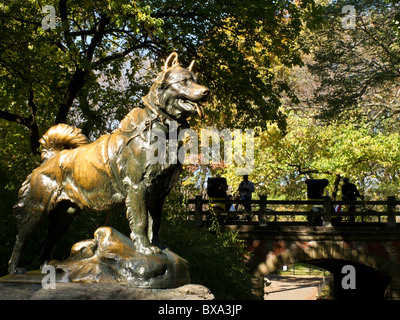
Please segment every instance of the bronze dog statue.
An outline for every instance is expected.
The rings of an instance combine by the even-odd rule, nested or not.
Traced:
[[[159,73],[147,96],[143,97],[144,108],[134,108],[121,122],[118,128],[111,134],[102,136],[92,144],[79,130],[63,123],[50,128],[40,141],[43,147],[42,155],[43,163],[29,175],[19,191],[18,200],[13,209],[18,225],[18,234],[9,265],[9,273],[18,273],[23,247],[27,239],[36,228],[43,216],[48,215],[49,221],[48,232],[41,255],[41,262],[49,259],[55,244],[68,229],[75,215],[80,211],[86,209],[101,211],[107,210],[125,202],[127,217],[131,231],[131,238],[137,251],[146,255],[161,251],[157,246],[163,206],[166,197],[179,177],[181,170],[181,164],[158,163],[150,164],[146,156],[150,144],[148,133],[156,129],[167,133],[170,123],[174,121],[178,131],[188,127],[187,119],[190,115],[198,113],[201,117],[205,115],[201,103],[206,100],[210,92],[207,88],[198,84],[197,78],[191,70],[193,62],[187,70],[179,65],[177,53],[173,53],[167,58],[163,71]]]

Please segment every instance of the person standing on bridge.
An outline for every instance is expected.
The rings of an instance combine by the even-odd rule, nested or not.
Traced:
[[[240,195],[240,199],[244,201],[243,205],[246,211],[251,211],[251,204],[252,194],[255,190],[254,183],[248,180],[248,175],[243,175],[243,180],[239,185],[238,190]]]
[[[354,183],[350,183],[349,178],[344,178],[344,183],[342,186],[342,199],[345,201],[356,201],[359,197],[362,201],[363,199]],[[355,205],[349,205],[348,208],[348,212],[353,213],[357,210],[355,210]],[[350,222],[354,222],[355,221],[355,217],[353,216],[351,217],[350,218]]]

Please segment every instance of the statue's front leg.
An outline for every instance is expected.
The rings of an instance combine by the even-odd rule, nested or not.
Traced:
[[[158,247],[151,245],[148,235],[149,222],[148,219],[148,213],[145,201],[145,190],[133,190],[129,192],[126,201],[127,213],[127,217],[131,231],[130,236],[134,244],[137,251],[143,254],[147,255],[162,252]]]

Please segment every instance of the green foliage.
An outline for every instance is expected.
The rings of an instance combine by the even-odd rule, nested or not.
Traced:
[[[200,229],[189,222],[174,222],[168,221],[163,226],[162,239],[174,252],[183,257],[190,263],[191,283],[198,283],[208,287],[217,299],[249,299],[253,298],[251,294],[252,285],[251,278],[251,272],[244,265],[244,257],[245,251],[241,242],[232,234],[227,231],[216,233],[204,228]]]
[[[309,0],[298,3],[283,1],[274,2],[254,1],[251,6],[241,1],[187,1],[183,4],[173,0],[165,1],[153,0],[128,3],[121,0],[81,1],[66,1],[2,0],[1,4],[0,22],[3,38],[0,48],[0,118],[24,126],[30,132],[23,138],[30,140],[32,153],[38,153],[38,139],[55,122],[68,122],[83,129],[88,136],[97,137],[102,133],[111,131],[116,125],[134,106],[141,105],[141,97],[147,93],[150,82],[168,54],[174,50],[178,52],[183,65],[188,65],[192,59],[196,58],[202,79],[216,94],[213,103],[209,105],[209,121],[216,123],[218,118],[212,114],[226,115],[223,120],[224,125],[254,126],[267,119],[279,121],[282,126],[285,118],[278,111],[280,94],[290,88],[283,83],[276,81],[272,66],[277,63],[289,66],[301,63],[299,47],[297,42],[302,22],[310,20],[311,14],[315,7]],[[43,30],[41,22],[46,14],[41,12],[43,4],[55,6],[56,22],[54,29]]]
[[[355,11],[355,21],[354,28],[345,29],[342,24],[345,16],[341,11],[344,6],[351,4],[346,1],[338,1],[330,2],[325,6],[323,15],[324,23],[320,24],[317,32],[305,32],[303,39],[309,52],[313,52],[313,60],[309,65],[310,71],[319,78],[316,83],[315,97],[309,102],[311,106],[318,106],[322,109],[321,116],[329,120],[333,116],[349,116],[348,110],[353,110],[359,117],[382,118],[398,114],[399,110],[398,95],[399,90],[398,81],[399,77],[398,64],[400,52],[399,39],[398,3],[383,0],[375,1],[363,1],[352,1]]]
[[[0,247],[0,276],[7,274],[8,261],[11,255],[12,249],[14,245],[15,237],[15,231],[16,225],[15,221],[12,216],[12,207],[16,199],[15,193],[5,189],[5,185],[3,181],[0,184],[0,211],[1,215],[0,222],[1,220],[0,229],[0,241],[2,245]]]
[[[33,168],[39,164],[39,157],[31,155],[30,150],[29,139],[26,139],[29,135],[26,129],[13,123],[0,120],[0,160],[3,185],[1,186],[8,190],[13,191],[16,197],[17,190],[21,187],[22,182],[25,180],[28,173],[33,170]]]
[[[248,128],[263,124],[266,119],[277,121],[282,129],[286,118],[278,111],[281,104],[280,99],[283,93],[291,91],[286,82],[279,80],[274,69],[277,64],[289,67],[302,63],[300,56],[299,36],[301,29],[301,24],[307,22],[310,12],[314,10],[316,6],[307,6],[313,2],[304,1],[300,4],[293,2],[286,2],[266,3],[262,1],[255,1],[250,5],[237,3],[235,14],[224,19],[221,24],[210,30],[199,53],[200,59],[200,68],[204,77],[212,90],[218,94],[214,99],[210,114],[214,126],[220,126]],[[216,124],[216,117],[222,120]]]
[[[304,199],[306,190],[305,179],[310,178],[326,178],[331,181],[327,191],[331,193],[338,191],[338,185],[334,185],[337,178],[348,177],[359,186],[361,192],[370,199],[386,199],[387,196],[396,195],[400,185],[399,177],[400,157],[400,136],[398,132],[392,130],[394,124],[399,122],[399,118],[379,122],[379,126],[369,122],[362,122],[358,120],[349,120],[333,121],[329,124],[314,119],[291,114],[288,118],[287,134],[283,135],[275,124],[270,124],[262,134],[255,139],[255,169],[249,178],[255,183],[257,195],[264,194],[270,198],[289,199]],[[228,179],[228,183],[236,188],[241,178],[234,175],[235,166],[227,166],[223,173]]]
[[[217,299],[252,299],[251,291],[252,287],[251,276],[251,272],[245,266],[244,262],[245,256],[249,254],[245,249],[243,242],[238,239],[235,233],[225,229],[216,224],[212,228],[204,227],[200,228],[195,225],[193,221],[187,221],[186,216],[184,212],[175,211],[173,215],[170,211],[162,227],[161,239],[171,250],[187,260],[190,264],[191,283],[198,283],[208,287]]]

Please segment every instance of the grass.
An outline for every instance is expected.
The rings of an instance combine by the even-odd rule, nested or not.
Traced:
[[[321,276],[329,276],[330,274],[328,271],[318,267],[309,264],[301,263],[291,265],[287,266],[287,270],[283,270],[283,268],[275,271],[276,274],[284,276],[300,275]]]

